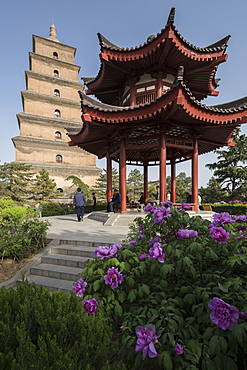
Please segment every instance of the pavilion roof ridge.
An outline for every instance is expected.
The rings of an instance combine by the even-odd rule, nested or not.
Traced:
[[[188,97],[198,106],[204,109],[212,111],[216,113],[220,113],[225,114],[230,113],[234,113],[247,109],[247,96],[243,98],[237,100],[233,102],[225,103],[222,104],[209,106],[200,102],[193,94],[189,88],[186,85],[183,80],[179,80],[177,84],[180,84],[186,92]],[[172,89],[175,85],[170,88]]]
[[[147,41],[143,43],[138,46],[130,47],[120,47],[114,44],[99,32],[97,33],[99,41],[101,48],[104,48],[117,51],[126,52],[131,52],[142,48],[151,43],[161,35],[166,32],[167,29],[172,28],[175,33],[180,40],[188,47],[199,52],[206,53],[210,53],[219,51],[224,50],[228,46],[227,42],[231,36],[229,35],[217,41],[216,42],[205,47],[199,47],[191,43],[184,38],[178,30],[174,24],[175,12],[175,7],[172,7],[168,17],[168,19],[165,27],[161,29],[158,33],[151,35],[147,38]]]

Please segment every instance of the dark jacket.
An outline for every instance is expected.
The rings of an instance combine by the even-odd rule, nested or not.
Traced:
[[[73,201],[73,205],[77,207],[84,206],[86,205],[86,199],[84,194],[80,192],[79,192],[75,194],[74,197]]]

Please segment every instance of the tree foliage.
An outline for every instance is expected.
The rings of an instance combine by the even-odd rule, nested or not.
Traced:
[[[143,192],[143,184],[144,178],[143,173],[142,175],[140,171],[141,170],[135,169],[129,173],[126,184],[127,186],[127,190],[128,196],[130,201],[138,201],[140,197],[140,193]]]
[[[32,178],[33,178],[32,166],[21,163],[14,162],[10,163],[5,163],[2,165],[0,165],[0,196],[8,196],[16,202],[19,203],[31,198],[32,196],[30,189],[32,188],[33,182]]]
[[[107,188],[107,173],[106,169],[103,169],[99,177],[96,181],[96,185],[94,186],[93,190],[96,194],[97,198],[106,200]],[[115,188],[118,189],[119,189],[119,176],[118,172],[116,168],[112,168],[112,192]]]
[[[216,202],[223,201],[226,199],[227,199],[227,192],[221,188],[221,186],[217,180],[213,177],[209,179],[209,180],[206,188],[201,187],[199,191],[199,192],[201,196],[203,204],[204,203],[212,203]]]
[[[49,173],[44,169],[42,169],[36,176],[36,178],[33,183],[32,191],[34,195],[34,199],[43,200],[45,200],[58,197],[60,194],[55,190],[56,188],[56,184],[55,180],[54,180],[49,177]]]
[[[192,183],[191,177],[187,176],[185,172],[180,172],[176,177],[176,201],[178,202],[182,202],[186,201],[186,192],[192,193],[191,192],[191,181]],[[171,176],[168,176],[167,179],[167,191],[171,191]]]
[[[81,188],[83,194],[84,193],[87,199],[90,195],[89,186],[82,181],[81,179],[74,175],[71,175],[67,177],[66,180],[67,181],[71,180],[73,184],[69,187],[72,188],[72,187]]]
[[[247,170],[245,164],[247,161],[247,136],[238,132],[237,133],[234,140],[236,144],[235,146],[231,146],[224,150],[217,150],[214,152],[218,154],[217,161],[211,164],[205,165],[211,170],[213,170],[213,174],[216,179],[223,189],[231,193],[235,191],[239,188],[246,182],[247,178]]]

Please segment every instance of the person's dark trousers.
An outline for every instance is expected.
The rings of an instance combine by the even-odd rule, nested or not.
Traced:
[[[77,206],[76,208],[78,221],[79,221],[83,220],[84,212],[84,206]]]

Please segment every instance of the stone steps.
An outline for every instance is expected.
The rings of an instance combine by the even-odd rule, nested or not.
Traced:
[[[29,271],[27,272],[26,277],[30,283],[34,283],[38,285],[42,285],[46,287],[49,287],[51,292],[59,290],[71,290],[74,282],[78,279],[78,275],[82,272],[86,261],[93,258],[95,249],[100,245],[111,245],[108,243],[78,242],[70,242],[74,244],[69,244],[69,241],[61,241],[65,244],[54,245],[45,255],[41,256],[39,263],[30,267]],[[21,284],[21,279],[16,283]]]

